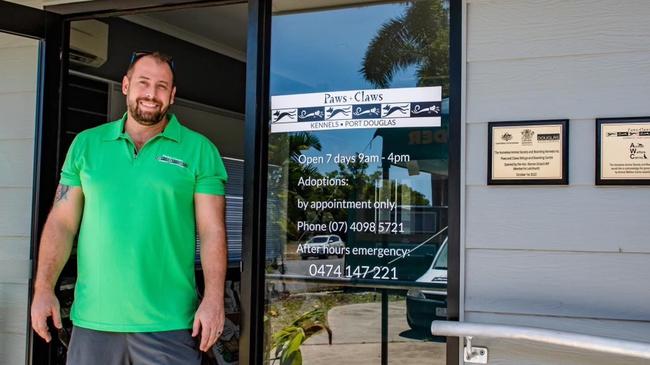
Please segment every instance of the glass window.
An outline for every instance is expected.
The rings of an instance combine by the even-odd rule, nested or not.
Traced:
[[[447,236],[449,91],[449,6],[446,0],[430,0],[374,4],[358,1],[335,7],[322,2],[291,2],[278,0],[274,2],[271,51],[271,101],[267,224],[266,311],[265,322],[266,360],[271,365],[293,358],[305,364],[343,363],[347,364],[414,363],[445,363],[445,339],[434,338],[427,332],[433,319],[446,319],[446,272],[432,263]]]
[[[442,270],[447,270],[448,268],[448,253],[447,244],[445,244],[441,247],[439,255],[438,253],[433,269],[437,269]]]

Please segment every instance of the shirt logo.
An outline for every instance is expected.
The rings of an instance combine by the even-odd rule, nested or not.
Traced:
[[[166,155],[162,155],[158,157],[157,156],[157,160],[164,163],[168,163],[174,165],[185,168],[187,168],[187,164],[183,161],[179,159],[175,158]]]

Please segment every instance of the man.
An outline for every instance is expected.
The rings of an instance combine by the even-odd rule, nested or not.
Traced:
[[[167,110],[174,101],[175,92],[173,61],[167,56],[155,53],[133,53],[130,67],[122,82],[122,91],[126,98],[128,109],[123,118],[80,133],[73,141],[64,164],[53,207],[46,222],[41,241],[31,314],[33,329],[48,342],[52,339],[45,320],[51,316],[55,327],[62,328],[59,303],[54,294],[54,286],[71,251],[74,238],[78,231],[77,257],[78,275],[71,317],[74,326],[68,352],[68,365],[104,364],[165,365],[200,364],[200,351],[207,351],[216,341],[222,332],[224,320],[223,298],[227,251],[224,218],[224,186],[227,176],[217,149],[207,138],[182,126]],[[194,272],[195,227],[201,242],[201,260],[205,281],[205,293],[197,310]]]

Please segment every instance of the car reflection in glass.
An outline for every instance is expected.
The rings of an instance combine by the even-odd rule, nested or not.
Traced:
[[[325,259],[332,255],[335,255],[339,258],[343,257],[345,244],[338,235],[318,235],[313,237],[303,244],[303,248],[302,250],[301,257],[304,261],[310,257],[324,258]]]
[[[407,292],[406,304],[407,306],[407,320],[408,324],[413,330],[422,331],[429,331],[432,320],[447,320],[447,268],[448,250],[447,237],[434,257],[431,267],[415,282],[426,284],[438,284],[435,288],[425,289],[412,289]]]

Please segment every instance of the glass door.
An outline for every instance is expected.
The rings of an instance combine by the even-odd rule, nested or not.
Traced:
[[[264,363],[269,364],[355,364],[446,363],[446,339],[431,337],[429,330],[432,319],[447,319],[447,260],[449,188],[449,123],[449,99],[450,91],[449,62],[449,2],[444,0],[375,3],[363,1],[333,2],[294,2],[275,0],[271,19],[270,102],[268,160],[264,294]]]
[[[54,176],[49,178],[44,174],[51,170],[42,166],[44,147],[56,145],[56,141],[43,142],[43,121],[56,125],[58,100],[56,92],[52,93],[45,88],[52,84],[58,85],[58,69],[60,64],[57,51],[46,50],[46,30],[51,27],[58,29],[58,18],[43,11],[6,2],[0,0],[0,97],[0,110],[3,116],[0,126],[0,216],[0,344],[0,364],[26,364],[31,362],[31,328],[29,318],[30,280],[32,276],[33,246],[37,236],[39,183],[53,184]],[[47,70],[52,70],[52,80],[46,85],[39,79]],[[57,154],[55,149],[44,153],[51,155]],[[45,99],[53,102],[44,103]],[[46,68],[46,58],[49,62]]]

